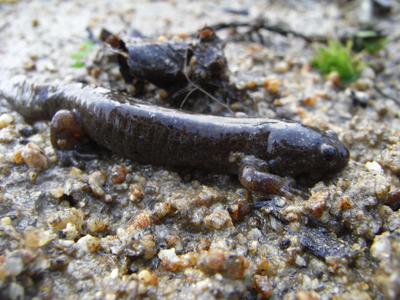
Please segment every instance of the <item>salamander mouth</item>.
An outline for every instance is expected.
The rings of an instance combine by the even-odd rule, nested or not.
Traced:
[[[347,164],[350,158],[350,154],[349,150],[345,147],[341,145],[340,149],[338,149],[339,153],[339,155],[344,164],[343,167]]]
[[[337,153],[336,164],[336,170],[339,170],[343,168],[348,164],[350,157],[350,153],[348,149],[343,145],[340,143],[339,143],[336,148]]]
[[[310,178],[315,179],[319,179],[322,175],[336,172],[344,168],[348,163],[350,156],[349,150],[338,140],[331,140],[326,142],[319,145],[317,150],[314,155],[308,157],[304,157],[304,162],[303,160],[300,164],[297,160],[297,170],[298,174],[307,173]]]

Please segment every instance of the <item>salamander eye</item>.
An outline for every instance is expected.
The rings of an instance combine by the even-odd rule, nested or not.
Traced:
[[[336,149],[332,146],[328,144],[322,144],[320,148],[321,149],[321,153],[326,160],[331,160],[335,157],[336,153]]]

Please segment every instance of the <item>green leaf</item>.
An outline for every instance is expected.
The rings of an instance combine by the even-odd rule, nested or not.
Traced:
[[[74,64],[71,65],[71,67],[78,68],[80,68],[84,66],[84,62],[83,61],[88,55],[90,51],[93,47],[95,43],[92,41],[89,42],[80,44],[80,48],[81,50],[75,53],[70,54],[70,57],[76,60]]]
[[[81,51],[74,53],[70,54],[70,57],[74,59],[78,59],[85,58],[88,54],[88,52],[84,50],[81,50]]]
[[[84,66],[84,63],[81,61],[76,61],[75,63],[71,65],[71,67],[78,68],[80,68]]]

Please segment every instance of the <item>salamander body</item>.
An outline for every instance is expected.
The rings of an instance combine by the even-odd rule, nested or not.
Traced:
[[[85,86],[81,84],[38,85],[31,83],[20,77],[0,81],[0,97],[4,98],[23,116],[32,120],[51,119],[60,109],[77,112],[80,125],[89,138],[101,145],[125,157],[141,163],[168,166],[190,166],[222,173],[239,174],[239,179],[243,185],[251,189],[267,193],[280,194],[290,197],[298,191],[292,187],[294,182],[291,178],[303,173],[321,174],[335,172],[347,165],[349,158],[349,153],[345,146],[333,135],[312,127],[290,122],[261,118],[239,118],[204,115],[156,106],[137,99],[125,96],[104,88]]]

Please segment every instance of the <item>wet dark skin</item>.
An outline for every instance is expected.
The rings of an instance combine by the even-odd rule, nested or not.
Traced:
[[[121,95],[104,88],[85,86],[78,84],[38,85],[27,82],[24,78],[18,77],[10,80],[0,81],[0,97],[4,98],[19,112],[25,117],[34,120],[53,118],[52,135],[52,143],[55,148],[67,149],[73,147],[70,141],[71,137],[82,138],[82,131],[95,142],[125,157],[141,163],[168,166],[190,166],[221,173],[238,174],[240,182],[247,188],[268,194],[276,194],[291,198],[302,193],[294,187],[294,177],[300,174],[309,173],[314,175],[336,172],[347,165],[350,153],[334,134],[324,132],[316,128],[295,123],[262,118],[238,118],[203,115],[151,105],[140,100]],[[64,134],[65,124],[72,124],[73,133]]]

